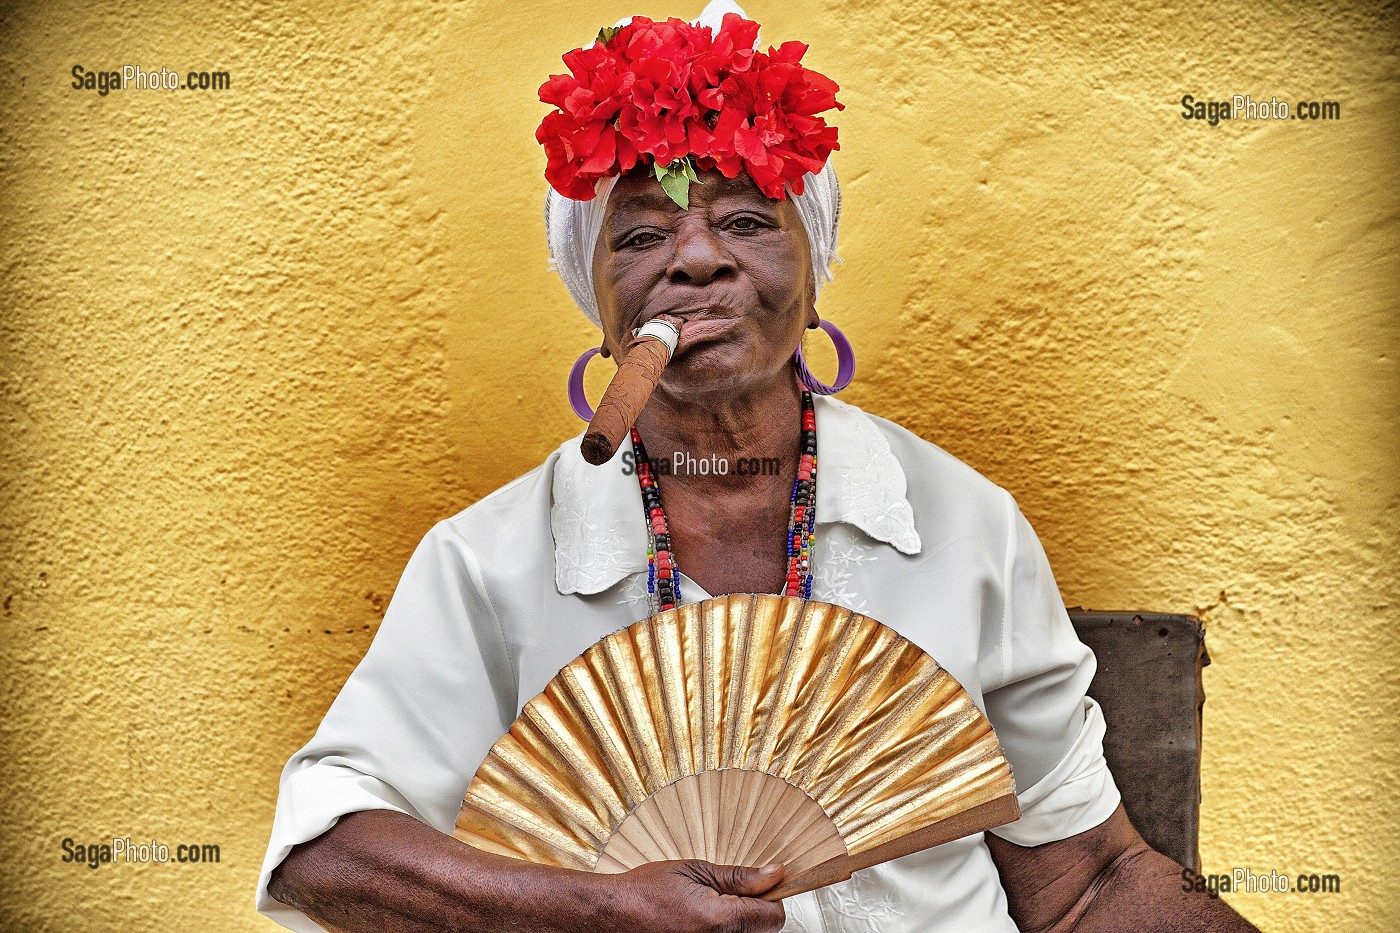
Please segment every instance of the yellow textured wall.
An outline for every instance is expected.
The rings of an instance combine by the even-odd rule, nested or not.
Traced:
[[[0,421],[3,425],[0,681],[5,794],[0,799],[0,928],[7,930],[267,930],[250,905],[282,762],[304,741],[370,639],[411,548],[430,525],[534,465],[579,427],[563,401],[562,376],[592,335],[545,264],[535,89],[564,51],[622,15],[699,12],[655,3],[455,4],[108,3],[58,2],[0,5]],[[809,40],[810,62],[842,83],[843,266],[820,307],[853,337],[862,367],[848,398],[930,437],[1014,492],[1046,543],[1068,604],[1199,612],[1210,627],[1202,832],[1206,868],[1340,873],[1341,894],[1234,896],[1233,903],[1269,931],[1400,929],[1393,810],[1397,787],[1397,257],[1397,13],[1363,4],[1279,4],[751,3],[768,41]],[[1339,100],[1341,121],[1206,125],[1180,119],[1180,96]],[[60,863],[60,838],[219,843],[219,865],[76,865]],[[225,92],[75,92],[72,64],[230,71]]]

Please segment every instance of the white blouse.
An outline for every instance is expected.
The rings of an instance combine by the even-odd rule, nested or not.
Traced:
[[[648,615],[645,528],[636,478],[623,470],[622,454],[601,468],[583,462],[577,437],[561,445],[542,465],[430,529],[410,560],[372,645],[331,706],[313,739],[290,759],[283,773],[270,843],[258,885],[257,909],[290,929],[312,933],[321,927],[267,895],[267,878],[293,846],[322,834],[345,813],[381,808],[402,811],[446,833],[452,832],[465,789],[493,743],[558,670],[599,639]],[[947,453],[902,428],[833,398],[815,398],[820,465],[812,598],[845,606],[884,622],[927,651],[960,682],[989,718],[1013,768],[1022,817],[992,832],[1024,847],[1059,840],[1095,827],[1111,816],[1120,798],[1102,755],[1103,718],[1085,692],[1095,671],[1095,657],[1074,635],[1040,544],[1010,495]],[[1014,932],[1000,880],[981,833],[859,872],[845,883],[788,899],[786,933]],[[709,597],[694,581],[683,577],[680,590],[686,603]]]

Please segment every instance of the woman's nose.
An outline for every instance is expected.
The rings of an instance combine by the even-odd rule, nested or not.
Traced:
[[[668,278],[673,282],[698,285],[704,285],[715,279],[733,275],[736,271],[735,261],[718,234],[708,223],[698,217],[681,225],[674,240],[674,249],[667,271]]]

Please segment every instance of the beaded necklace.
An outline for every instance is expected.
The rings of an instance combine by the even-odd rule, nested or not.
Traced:
[[[817,463],[815,415],[810,391],[802,391],[802,411],[799,447],[800,460],[790,499],[790,514],[786,538],[788,562],[783,595],[811,598],[811,552],[814,541]],[[679,574],[672,549],[668,523],[660,498],[658,477],[654,475],[639,433],[634,426],[630,433],[648,530],[648,565],[647,586],[652,613],[676,607],[680,603]]]

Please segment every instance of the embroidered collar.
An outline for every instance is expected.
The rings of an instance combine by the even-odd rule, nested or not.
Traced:
[[[611,463],[597,467],[585,463],[580,452],[578,436],[560,446],[553,476],[551,524],[555,548],[556,585],[561,594],[594,594],[604,591],[628,575],[646,571],[646,537],[636,476],[624,470],[624,456],[631,448],[625,444]],[[860,409],[833,398],[820,396],[814,398],[818,443],[817,525],[843,521],[906,554],[918,554],[922,547],[908,499],[905,472],[873,418]]]

